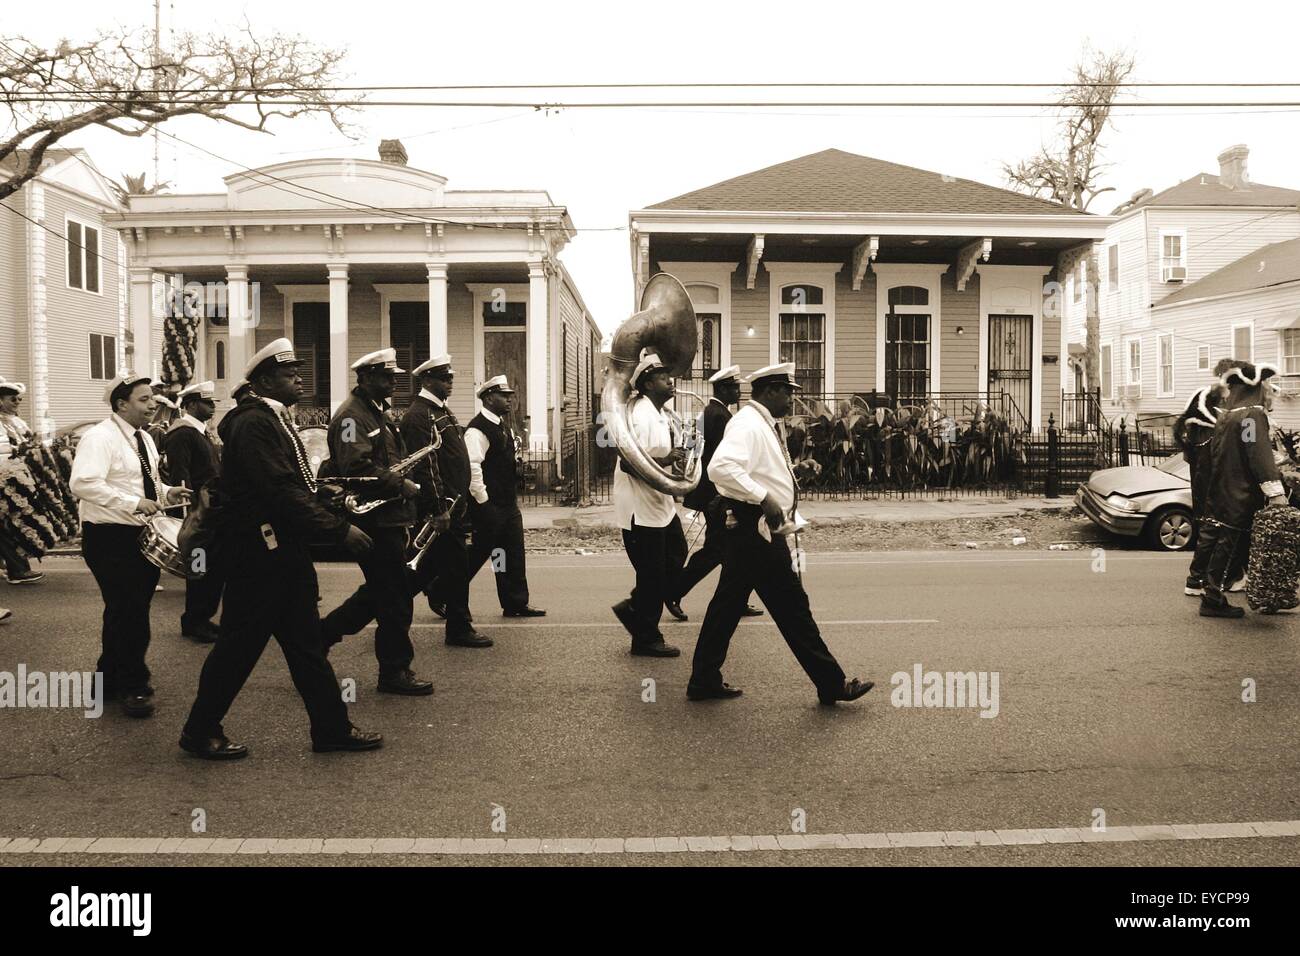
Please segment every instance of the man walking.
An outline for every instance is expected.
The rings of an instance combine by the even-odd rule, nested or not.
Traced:
[[[794,655],[816,687],[821,704],[858,699],[872,688],[873,682],[854,678],[849,681],[822,639],[810,609],[808,597],[795,570],[785,535],[796,527],[797,485],[785,441],[776,421],[788,414],[796,385],[794,363],[784,363],[757,370],[751,378],[752,399],[732,419],[708,469],[726,508],[721,578],[706,614],[696,648],[687,695],[692,701],[738,697],[742,691],[723,682],[721,669],[750,592],[756,591]]]

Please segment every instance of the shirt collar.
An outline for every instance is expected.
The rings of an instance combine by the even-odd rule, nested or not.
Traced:
[[[777,424],[776,420],[771,414],[767,408],[760,403],[750,399],[746,404],[755,410],[771,427],[776,428]]]
[[[275,399],[264,396],[257,396],[279,416],[283,416],[286,410],[286,406]]]
[[[711,402],[716,402],[725,408],[729,406],[716,396],[711,396],[710,399]]]
[[[118,429],[125,435],[133,440],[135,435],[140,429],[133,428],[128,422],[115,412],[112,412],[110,418]]]
[[[419,393],[420,397],[423,397],[434,405],[439,408],[444,408],[445,404],[442,399],[439,398],[427,389],[422,388]]]
[[[502,423],[502,418],[485,407],[482,410],[483,416],[493,423],[499,425]]]
[[[187,413],[180,415],[179,421],[183,424],[193,428],[203,433],[207,432],[205,424]]]

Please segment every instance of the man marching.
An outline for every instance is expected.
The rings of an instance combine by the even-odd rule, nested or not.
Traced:
[[[537,617],[545,615],[546,611],[530,606],[525,559],[522,516],[517,503],[516,480],[516,436],[505,418],[510,414],[514,393],[504,375],[498,375],[483,383],[478,392],[483,408],[470,422],[465,434],[465,443],[469,454],[471,503],[470,508],[473,537],[468,566],[471,580],[487,559],[492,559],[499,602],[505,617]]]
[[[611,608],[631,637],[631,653],[638,656],[675,657],[681,653],[678,647],[667,644],[659,628],[663,605],[676,594],[687,547],[673,497],[649,485],[620,461],[614,477],[613,499],[626,553],[637,574],[631,595]],[[631,381],[638,396],[631,403],[628,415],[631,430],[641,448],[665,467],[678,465],[685,457],[685,451],[673,447],[672,431],[662,408],[673,396],[675,387],[670,373],[655,353],[646,352],[635,369]]]
[[[702,547],[691,556],[681,574],[679,591],[674,600],[666,603],[670,611],[682,621],[687,618],[680,608],[680,602],[700,581],[721,564],[724,520],[715,485],[708,477],[707,469],[732,417],[730,406],[739,402],[741,386],[739,366],[734,365],[716,372],[709,380],[714,392],[702,414],[701,432],[703,440],[701,460],[701,477],[698,485],[684,499],[684,504],[699,513],[705,520],[704,541]],[[747,604],[744,616],[761,616],[762,610]]]
[[[7,381],[0,377],[0,481],[4,476],[4,470],[11,459],[19,459],[26,444],[32,440],[32,432],[29,425],[17,414],[27,389],[23,383]],[[0,558],[4,562],[8,584],[15,585],[39,583],[44,577],[44,573],[33,568],[21,545],[17,531],[10,527],[8,519],[0,518]],[[19,461],[12,464],[18,467]]]
[[[332,466],[338,476],[374,478],[362,499],[395,499],[351,520],[375,542],[372,552],[358,560],[365,580],[355,593],[322,620],[322,639],[327,647],[376,620],[375,651],[379,666],[378,691],[416,697],[433,694],[433,682],[418,679],[411,668],[415,652],[409,635],[414,610],[405,567],[408,532],[416,517],[412,500],[422,492],[419,484],[390,470],[407,454],[400,432],[386,417],[399,370],[394,349],[388,347],[364,356],[352,365],[358,384],[332,417],[327,434]]]
[[[740,696],[741,691],[722,681],[721,667],[751,591],[756,591],[798,661],[815,685],[821,704],[858,699],[870,690],[874,683],[856,678],[849,680],[825,644],[811,613],[808,597],[796,572],[785,534],[796,527],[797,486],[786,443],[776,421],[789,413],[793,392],[797,390],[792,362],[767,367],[754,372],[750,379],[752,399],[732,418],[707,470],[725,507],[721,577],[707,611],[695,651],[687,693],[689,700],[724,699]]]
[[[216,446],[206,433],[206,425],[215,415],[215,387],[213,381],[191,384],[179,393],[178,400],[182,414],[173,424],[163,439],[164,464],[166,476],[172,484],[183,486],[196,493],[220,476],[220,462]],[[206,572],[202,578],[187,579],[185,609],[181,618],[181,634],[200,643],[214,643],[219,629],[211,622],[221,601],[222,583],[219,569],[214,567]]]
[[[225,760],[246,757],[247,748],[226,738],[221,724],[272,635],[279,643],[294,684],[307,708],[314,752],[371,750],[382,746],[381,734],[357,730],[350,722],[337,680],[320,641],[320,623],[316,606],[317,578],[309,548],[312,543],[340,544],[357,557],[372,547],[368,536],[320,504],[307,455],[288,409],[302,397],[299,363],[290,341],[281,337],[254,355],[244,373],[253,388],[250,396],[225,415],[218,430],[224,446],[223,471],[219,481],[222,516],[216,560],[225,566],[225,590],[219,637],[202,667],[197,694],[180,739],[180,748],[202,759]]]
[[[420,562],[411,584],[412,593],[426,592],[431,609],[446,619],[445,644],[452,646],[479,648],[492,646],[493,641],[473,629],[469,608],[469,580],[467,539],[472,530],[467,511],[470,499],[470,461],[462,429],[447,403],[453,390],[454,378],[450,354],[441,354],[419,365],[411,374],[422,388],[401,419],[400,431],[408,449],[431,443],[435,434],[442,438],[438,452],[415,467],[413,477],[426,492],[419,499],[421,525],[433,515],[440,515],[438,536]]]
[[[109,382],[103,397],[112,410],[110,416],[89,429],[78,444],[69,482],[73,494],[80,500],[79,511],[82,524],[82,554],[101,591],[105,607],[101,637],[102,651],[96,670],[103,673],[105,697],[120,697],[127,716],[146,718],[154,712],[154,691],[145,659],[150,640],[150,606],[161,571],[144,558],[138,541],[146,520],[166,507],[187,503],[189,491],[164,485],[158,472],[158,452],[145,429],[156,409],[149,378],[124,371]]]

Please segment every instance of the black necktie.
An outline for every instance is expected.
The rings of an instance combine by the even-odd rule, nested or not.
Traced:
[[[135,434],[136,448],[142,471],[144,494],[147,499],[157,501],[157,490],[152,475],[143,431],[137,430]]]

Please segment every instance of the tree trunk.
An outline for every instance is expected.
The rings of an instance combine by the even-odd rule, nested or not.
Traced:
[[[1085,303],[1086,307],[1085,364],[1086,389],[1093,392],[1100,387],[1100,366],[1098,257],[1095,244],[1088,256],[1086,268]]]

